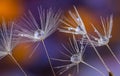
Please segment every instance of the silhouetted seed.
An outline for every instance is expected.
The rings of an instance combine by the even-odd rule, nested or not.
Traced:
[[[72,68],[76,68],[75,72],[76,70],[76,74],[79,73],[80,69],[80,65],[81,63],[93,69],[97,72],[101,74],[101,76],[105,76],[103,72],[102,72],[98,69],[84,61],[83,56],[85,52],[85,50],[87,46],[87,44],[85,45],[84,46],[82,42],[84,41],[82,40],[83,41],[79,44],[78,44],[76,39],[74,35],[73,36],[73,42],[70,38],[69,41],[69,45],[70,43],[69,47],[68,47],[64,45],[63,44],[63,48],[67,51],[65,52],[69,52],[67,53],[62,52],[60,53],[64,55],[62,58],[51,58],[51,60],[58,61],[63,63],[67,63],[64,65],[59,65],[53,68],[60,69],[58,72],[60,76],[61,75],[65,73],[65,72]],[[63,59],[65,55],[66,56],[69,58],[67,59]],[[67,76],[71,76],[73,75],[69,73]],[[79,46],[80,44],[80,48]]]
[[[113,76],[113,73],[111,72],[109,72],[109,76]]]

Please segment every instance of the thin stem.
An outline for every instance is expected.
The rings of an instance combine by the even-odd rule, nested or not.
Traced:
[[[101,21],[103,29],[105,36],[107,36],[107,33],[105,28],[105,24],[103,18],[101,16]]]
[[[61,54],[69,58],[72,57],[70,56],[65,53],[61,51],[59,51]]]
[[[69,50],[69,49],[65,47],[66,46],[62,44],[63,48],[71,55],[72,55],[74,54],[70,51]]]
[[[60,20],[62,23],[70,27],[72,26],[66,22],[62,20]]]
[[[45,50],[45,52],[47,56],[51,69],[53,73],[53,76],[57,76],[56,75],[52,66],[52,65],[49,54],[48,53],[46,46],[43,40],[42,41],[43,45]]]
[[[55,58],[49,58],[52,60],[63,62],[72,62],[69,60],[59,59]]]
[[[79,73],[79,65],[78,63],[76,69],[77,67],[77,73]]]
[[[106,64],[101,56],[95,47],[88,35],[86,33],[86,36],[90,42],[93,48],[101,61],[107,70],[109,73],[110,71],[110,70]]]
[[[120,64],[120,62],[112,50],[109,46],[108,44],[106,45],[113,56],[118,63]]]
[[[30,59],[32,57],[36,50],[39,45],[39,42],[33,50],[29,57]]]
[[[68,64],[66,68],[61,71],[60,74],[61,75],[65,72],[69,70],[67,69],[69,69],[75,65],[76,64]]]
[[[82,62],[82,63],[90,67],[101,74],[101,75],[105,76],[104,73],[99,70],[91,65],[83,61]]]
[[[76,44],[73,44],[70,38],[69,39],[70,45],[72,50],[76,53],[78,52],[75,47],[74,45]],[[74,40],[73,42],[75,43]]]
[[[17,61],[13,56],[14,55],[10,54],[9,55],[13,60],[16,64],[21,70],[24,74],[26,76],[27,76],[27,75],[20,65]]]
[[[53,67],[58,69],[61,68],[65,68],[72,65],[73,64],[66,64],[68,65],[63,65],[55,67]]]

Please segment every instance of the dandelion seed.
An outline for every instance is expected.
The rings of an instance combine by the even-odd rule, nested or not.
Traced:
[[[22,39],[21,41],[26,42],[39,42],[43,40],[44,40],[54,32],[55,32],[57,27],[58,27],[59,23],[60,14],[61,12],[59,11],[55,13],[53,11],[51,8],[47,10],[43,10],[42,8],[38,8],[39,16],[40,24],[39,24],[31,12],[29,10],[29,15],[27,16],[26,14],[25,17],[23,17],[21,21],[17,24],[17,28],[19,28],[15,31],[18,32],[15,34],[18,34],[19,39],[23,38]]]
[[[48,60],[50,64],[52,71],[54,75],[55,76],[54,70],[52,69],[52,65],[50,59],[49,60],[49,55],[46,47],[44,41],[46,38],[56,31],[56,27],[57,28],[59,24],[59,20],[61,13],[61,11],[54,12],[51,8],[47,10],[43,10],[42,8],[38,8],[39,16],[39,18],[40,24],[39,24],[31,12],[29,10],[29,16],[28,18],[25,14],[25,17],[22,18],[22,22],[20,22],[20,26],[18,26],[18,28],[20,27],[20,29],[16,30],[18,33],[18,35],[21,39],[22,37],[23,42],[42,42],[45,49],[46,54],[48,58]],[[31,57],[35,51],[35,49],[34,49],[30,56]],[[34,47],[36,48],[39,46]]]
[[[59,72],[60,75],[64,73],[70,69],[74,67],[76,67],[77,73],[79,73],[80,66],[79,68],[80,63],[84,64],[89,67],[100,73],[102,76],[105,76],[102,72],[93,66],[84,61],[83,58],[84,53],[87,46],[87,44],[84,46],[82,43],[80,49],[79,46],[74,36],[73,39],[73,44],[70,39],[69,41],[70,45],[70,48],[67,48],[65,45],[64,48],[67,49],[66,48],[70,50],[65,50],[69,53],[70,54],[65,53],[64,52],[64,56],[66,56],[66,54],[68,55],[67,58],[69,59],[65,60],[67,59],[63,59],[51,58],[51,60],[52,60],[65,63],[70,62],[66,65],[63,65],[55,67],[55,68],[60,69],[60,74]],[[72,75],[70,74],[69,74],[70,76]]]
[[[107,45],[108,44],[110,39],[112,36],[111,34],[113,25],[113,16],[111,14],[110,19],[110,20],[109,22],[107,18],[107,22],[104,21],[106,20],[101,17],[101,20],[103,29],[104,35],[103,35],[97,30],[93,24],[92,25],[92,26],[94,30],[98,36],[99,37],[92,36],[96,42],[96,45],[94,46],[100,46]]]
[[[40,24],[39,24],[31,12],[29,10],[29,15],[27,16],[26,14],[18,24],[20,26],[16,26],[19,28],[15,31],[18,33],[18,36],[30,39],[28,40],[24,39],[26,40],[22,42],[29,41],[31,42],[36,41],[41,41],[45,39],[49,36],[54,32],[55,32],[57,27],[58,27],[59,23],[59,20],[61,11],[55,12],[57,13],[53,12],[53,10],[51,8],[47,10],[43,10],[42,8],[38,8],[39,16],[39,20]]]
[[[87,38],[87,39],[90,43],[93,48],[101,61],[105,67],[108,72],[111,72],[109,68],[108,67],[99,53],[96,48],[94,44],[93,43],[93,42],[90,38],[88,33],[87,32],[84,24],[80,16],[76,7],[74,6],[73,5],[75,12],[76,13],[72,13],[70,10],[69,13],[70,17],[74,20],[75,24],[73,25],[70,24],[71,22],[72,21],[67,18],[66,17],[64,21],[62,20],[60,21],[64,24],[68,26],[66,27],[60,28],[58,29],[60,32],[69,33],[77,35],[81,35],[86,38]],[[71,27],[74,26],[76,27]],[[69,28],[70,28],[70,29],[69,30]],[[110,34],[110,31],[109,32]]]
[[[98,36],[99,37],[92,36],[93,40],[94,41],[92,41],[95,46],[102,46],[106,45],[113,56],[120,65],[120,62],[112,50],[108,44],[110,40],[110,38],[113,36],[111,35],[113,24],[113,15],[111,15],[110,18],[109,22],[107,18],[106,21],[108,22],[105,22],[105,19],[101,18],[102,26],[103,27],[104,35],[102,34],[97,30],[93,24],[92,23],[92,27],[93,27],[95,31]]]
[[[62,20],[60,21],[63,23],[66,25],[67,25],[67,27],[63,27],[63,29],[59,28],[58,30],[61,32],[63,32],[75,34],[85,35],[87,33],[83,22],[75,6],[74,7],[75,11],[77,15],[76,15],[70,11],[69,10],[69,14],[71,17],[76,23],[77,24],[76,27],[74,27],[70,24],[71,22],[66,19],[65,18],[65,21]],[[68,21],[70,23],[65,22],[66,21]],[[74,24],[74,26],[75,26],[75,25]]]
[[[26,76],[28,75],[24,72],[24,71],[20,65],[13,56],[12,53],[14,52],[12,52],[15,47],[15,46],[19,43],[14,41],[13,32],[13,28],[14,22],[8,22],[8,23],[3,20],[3,23],[1,24],[0,33],[0,37],[1,35],[0,40],[0,44],[1,42],[0,47],[0,59],[1,59],[7,56],[8,54],[10,56],[20,69],[24,74]],[[9,26],[10,28],[11,29],[8,28]],[[8,26],[7,27],[7,25],[8,25]]]

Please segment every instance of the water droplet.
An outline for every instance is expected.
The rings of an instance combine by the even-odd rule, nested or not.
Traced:
[[[71,56],[71,61],[72,63],[76,63],[77,64],[81,62],[81,58],[80,54],[75,54]]]
[[[40,30],[38,30],[34,32],[34,38],[37,39],[41,39],[44,35],[44,31]]]
[[[75,20],[80,21],[80,19],[78,18]]]
[[[105,37],[101,37],[98,41],[98,42],[100,46],[103,45],[107,44],[109,42],[109,38]]]

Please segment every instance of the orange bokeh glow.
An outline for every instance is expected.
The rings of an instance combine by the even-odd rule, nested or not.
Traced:
[[[27,44],[29,43],[24,43],[22,44],[17,45],[16,49],[15,47],[13,54],[15,58],[16,57],[17,60],[21,62],[27,62],[28,59],[30,54],[31,54],[30,50],[31,51],[30,49],[32,48],[28,48],[31,46],[29,44],[31,43]]]
[[[22,13],[22,6],[20,2],[21,1],[15,0],[0,0],[0,15],[1,17],[5,17],[6,19],[10,19],[14,18],[18,16]]]

